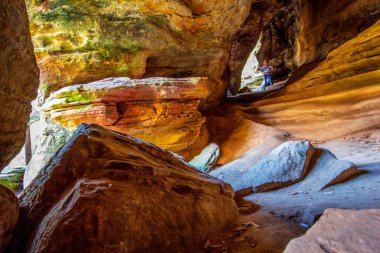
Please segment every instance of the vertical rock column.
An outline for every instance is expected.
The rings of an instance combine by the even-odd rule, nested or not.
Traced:
[[[2,0],[0,3],[0,103],[1,107],[0,114],[0,168],[3,168],[18,152],[21,148],[25,140],[25,135],[31,109],[30,102],[36,97],[39,80],[39,72],[34,55],[29,30],[29,25],[24,1],[18,0]]]

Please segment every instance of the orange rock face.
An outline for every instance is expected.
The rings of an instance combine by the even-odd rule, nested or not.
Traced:
[[[132,78],[153,77],[161,76],[172,77],[207,76],[219,82],[219,89],[212,94],[215,102],[219,102],[224,94],[226,85],[224,76],[229,54],[229,50],[231,39],[247,16],[250,8],[250,0],[201,1],[197,0],[176,1],[156,0],[142,0],[121,1],[107,0],[98,2],[61,0],[35,1],[28,0],[28,10],[31,22],[31,30],[39,66],[41,70],[41,81],[46,96],[61,88],[75,84],[92,82],[106,78],[127,76]]]
[[[18,0],[4,0],[0,2],[0,103],[2,107],[0,111],[0,170],[5,167],[20,150],[25,141],[26,128],[31,110],[30,103],[37,95],[39,73],[34,55],[29,31],[28,29],[29,25],[24,1]]]
[[[83,85],[77,85],[64,88],[52,94],[45,105],[45,110],[54,121],[67,128],[72,130],[82,123],[94,123],[140,138],[177,153],[189,159],[198,154],[208,142],[208,132],[205,126],[205,119],[199,110],[206,102],[208,98],[216,88],[217,84],[206,78],[184,78],[180,79],[160,78],[133,80],[126,78],[114,78]]]
[[[380,21],[328,54],[327,59],[321,62],[312,70],[285,88],[257,102],[252,103],[241,110],[251,115],[253,121],[281,129],[300,137],[317,140],[326,140],[339,137],[372,127],[379,127],[380,112],[378,105],[380,101],[380,35]],[[299,75],[295,71],[294,76]]]
[[[209,237],[220,233],[223,228],[234,220],[238,214],[236,205],[233,199],[234,193],[230,185],[196,170],[179,158],[167,151],[150,144],[123,134],[107,130],[98,126],[81,125],[66,144],[52,158],[50,163],[44,168],[24,191],[20,197],[22,218],[18,225],[17,235],[12,243],[14,252],[54,253],[59,252],[105,252],[197,252]]]

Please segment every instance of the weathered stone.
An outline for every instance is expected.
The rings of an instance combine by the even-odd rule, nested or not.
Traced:
[[[316,150],[309,142],[305,141],[300,142],[290,141],[282,144],[273,150],[261,160],[256,163],[251,164],[246,167],[237,167],[233,162],[224,166],[221,168],[210,173],[212,175],[228,182],[233,186],[234,190],[242,194],[272,190],[290,185],[302,180],[308,172],[310,162]]]
[[[1,185],[0,186],[0,252],[3,252],[5,248],[11,239],[18,220],[19,212],[19,207],[18,200],[12,191]]]
[[[60,252],[192,252],[203,245],[208,236],[217,233],[236,218],[237,208],[233,199],[234,193],[230,186],[208,175],[197,171],[178,157],[167,151],[150,144],[126,135],[108,130],[99,126],[91,125],[81,125],[70,140],[62,147],[20,196],[22,218],[18,224],[17,235],[12,243],[14,252],[54,253]]]
[[[378,209],[363,210],[327,209],[317,223],[303,236],[292,240],[287,246],[284,252],[289,253],[297,252],[302,253],[346,252],[358,252],[375,253],[379,251],[380,245],[380,235],[378,231],[380,224],[380,210]]]
[[[249,114],[256,122],[284,130],[301,138],[316,140],[327,140],[342,137],[348,134],[358,132],[372,127],[379,128],[380,76],[380,21],[361,33],[356,37],[340,46],[329,54],[326,60],[314,65],[314,69],[308,69],[305,75],[305,69],[299,69],[300,73],[295,72],[293,82],[281,90],[263,98],[259,101],[246,105],[239,110]]]
[[[59,125],[51,120],[47,116],[42,114],[40,120],[36,122],[37,126],[34,127],[38,129],[36,136],[33,140],[35,147],[31,161],[28,163],[23,179],[23,187],[26,188],[35,177],[42,168],[48,163],[50,159],[56,152],[60,148],[65,144],[72,134],[72,132]]]
[[[203,106],[205,101],[216,88],[217,84],[207,78],[196,78],[153,78],[143,79],[113,78],[82,85],[69,86],[53,93],[44,105],[44,109],[50,116],[52,120],[69,129],[75,129],[80,123],[95,123],[133,136],[153,143],[190,159],[196,155],[207,145],[208,133],[204,123],[205,119],[198,109]]]
[[[217,144],[213,143],[209,145],[204,149],[202,151],[199,155],[193,158],[189,163],[190,164],[195,167],[199,170],[203,172],[208,173],[212,171],[217,163],[219,158],[220,158],[221,152],[220,148]]]
[[[362,1],[344,0],[336,2],[330,1],[330,2],[307,0],[291,0],[275,14],[272,20],[266,24],[261,41],[262,46],[257,56],[260,62],[267,60],[275,67],[274,76],[277,77],[285,76],[297,67],[326,58],[329,53],[345,42],[353,38],[364,29],[370,26],[380,18],[380,3],[376,1]]]
[[[25,140],[27,124],[31,110],[30,102],[36,97],[38,85],[39,73],[33,51],[29,30],[29,25],[24,1],[18,0],[2,0],[0,3],[0,103],[2,107],[0,111],[0,170],[5,167],[18,152],[20,151]]]
[[[28,0],[28,10],[31,21],[31,31],[38,61],[41,72],[41,80],[47,97],[50,93],[63,87],[75,84],[95,81],[110,77],[126,76],[136,78],[159,76],[174,77],[207,76],[218,82],[218,88],[209,99],[210,104],[219,102],[224,94],[226,84],[224,76],[229,54],[229,50],[231,39],[247,16],[250,9],[250,0],[181,1],[151,0],[114,1],[110,0],[91,2],[81,2],[65,0],[32,1]]]
[[[280,1],[252,1],[252,4],[249,16],[241,26],[238,32],[233,36],[231,50],[231,55],[228,61],[228,65],[230,72],[229,86],[229,90],[235,95],[238,91],[240,87],[241,83],[241,74],[244,67],[250,54],[259,40],[260,36],[265,24],[269,22],[277,10],[281,5]]]
[[[277,146],[288,140],[289,134],[283,131],[254,122],[248,115],[240,112],[241,106],[232,104],[226,104],[206,113],[207,121],[206,120],[207,128],[210,132],[210,142],[218,144],[221,148],[221,156],[217,163],[223,165],[233,162],[236,160],[241,161],[240,158],[247,155],[251,156],[251,151],[255,152],[253,159],[261,159]]]
[[[246,153],[243,157],[221,167],[210,174],[231,184],[236,192],[243,196],[255,192],[259,192],[268,191],[289,186],[290,191],[310,193],[322,190],[330,186],[341,183],[365,173],[365,171],[360,170],[351,162],[337,159],[329,150],[317,148],[313,147],[309,141],[293,141],[283,143],[268,153],[266,144],[254,148],[249,152]],[[262,154],[267,151],[266,156]]]

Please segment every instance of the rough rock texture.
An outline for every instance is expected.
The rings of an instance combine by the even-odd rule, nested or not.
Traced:
[[[176,77],[199,76],[209,76],[220,84],[218,89],[209,100],[216,102],[223,96],[226,85],[224,75],[229,55],[231,39],[249,14],[250,6],[250,0],[214,0],[210,1],[198,0],[175,1],[157,0],[149,0],[117,1],[113,0],[95,1],[85,1],[59,0],[37,1],[28,0],[28,9],[31,21],[31,31],[38,61],[41,72],[41,80],[47,95],[52,92],[66,86],[99,80],[110,77],[127,76],[133,78],[157,76]]]
[[[192,158],[196,155],[207,145],[208,133],[204,123],[205,119],[199,110],[204,104],[208,96],[213,93],[218,84],[206,78],[192,78],[152,78],[135,80],[124,78],[107,79],[89,84],[70,86],[53,93],[45,104],[44,109],[49,115],[52,120],[69,129],[75,129],[80,123],[95,123],[133,136],[155,144],[161,147],[177,153],[188,159]]]
[[[18,152],[25,141],[26,125],[29,120],[29,115],[31,111],[31,107],[30,103],[37,95],[38,82],[39,74],[35,58],[33,54],[33,48],[30,37],[28,20],[24,1],[18,0],[2,0],[0,3],[0,103],[2,107],[0,111],[0,170],[5,167]]]
[[[303,236],[292,240],[287,246],[284,252],[289,253],[297,252],[302,253],[345,252],[358,252],[375,253],[379,251],[380,245],[380,235],[378,231],[380,224],[380,209],[359,210],[327,209],[317,223]]]
[[[217,163],[219,158],[220,158],[221,153],[220,148],[217,144],[213,143],[212,143],[202,150],[202,151],[199,155],[195,157],[190,161],[189,160],[189,164],[195,167],[199,170],[203,172],[208,173],[212,171]]]
[[[4,252],[3,251],[11,239],[18,220],[19,212],[19,205],[18,200],[12,191],[1,185],[0,186],[0,252]]]
[[[330,53],[327,58],[306,74],[296,73],[297,79],[293,79],[293,83],[281,90],[273,93],[259,101],[247,105],[242,109],[245,113],[250,114],[253,120],[259,123],[275,127],[296,135],[300,138],[316,140],[326,140],[340,137],[373,127],[379,127],[379,121],[380,113],[378,105],[380,101],[380,20],[378,22],[358,35],[353,39],[345,43]]]
[[[223,166],[216,170],[211,172],[210,175],[214,176],[231,184],[236,192],[243,196],[254,192],[263,192],[289,186],[289,191],[296,192],[310,193],[322,190],[327,187],[343,182],[366,172],[358,169],[355,165],[348,161],[339,160],[328,150],[313,147],[309,141],[290,141],[282,144],[277,147],[262,158],[262,154],[266,152],[265,144],[254,148],[249,152],[246,153],[243,157]]]
[[[249,16],[241,26],[238,32],[234,35],[232,40],[231,55],[228,61],[228,66],[230,71],[229,88],[232,94],[236,94],[240,88],[242,71],[250,54],[259,40],[260,35],[264,28],[264,25],[268,23],[275,14],[277,10],[282,6],[281,1],[275,1],[252,1],[252,4]]]
[[[212,177],[197,171],[175,155],[158,147],[123,134],[111,131],[96,125],[81,125],[70,140],[60,149],[47,165],[23,192],[20,197],[22,217],[18,224],[17,235],[13,242],[13,252],[32,252],[36,253],[49,252],[190,252],[203,246],[208,236],[217,233],[237,216],[237,208],[233,199],[234,193],[229,185]]]
[[[280,144],[288,140],[289,134],[283,131],[254,122],[250,117],[250,115],[241,112],[241,106],[228,103],[213,110],[207,111],[205,115],[207,119],[206,122],[207,127],[210,133],[210,142],[218,144],[221,148],[221,157],[218,162],[218,164],[224,165],[242,157],[253,151],[255,152],[255,157],[259,160]]]
[[[35,147],[31,161],[28,164],[23,177],[23,187],[26,188],[42,168],[48,163],[50,159],[68,140],[71,136],[72,132],[54,122],[47,116],[41,113],[41,121],[36,122],[37,126],[32,126],[37,130],[36,137],[32,141]]]
[[[273,150],[261,160],[256,163],[252,160],[250,166],[246,167],[241,166],[237,166],[238,161],[234,161],[211,173],[214,176],[231,183],[235,191],[242,192],[257,192],[273,190],[279,188],[295,183],[303,179],[307,175],[311,159],[316,151],[310,142],[304,141],[300,142],[294,141],[290,141],[282,144]]]
[[[292,70],[305,64],[326,58],[329,53],[348,40],[353,38],[364,29],[370,26],[380,18],[380,3],[377,1],[353,0],[331,1],[297,0],[291,0],[275,14],[272,20],[266,24],[261,41],[262,46],[258,54],[258,58],[261,63],[266,58],[275,68],[274,74],[276,78],[287,74]]]

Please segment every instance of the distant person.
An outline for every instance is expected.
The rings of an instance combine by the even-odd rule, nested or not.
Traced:
[[[264,60],[263,65],[260,70],[261,71],[263,72],[264,76],[264,80],[262,84],[259,89],[259,91],[263,91],[267,88],[266,87],[273,85],[271,74],[272,70],[273,72],[273,68],[272,66],[268,66],[268,64],[267,60]]]

